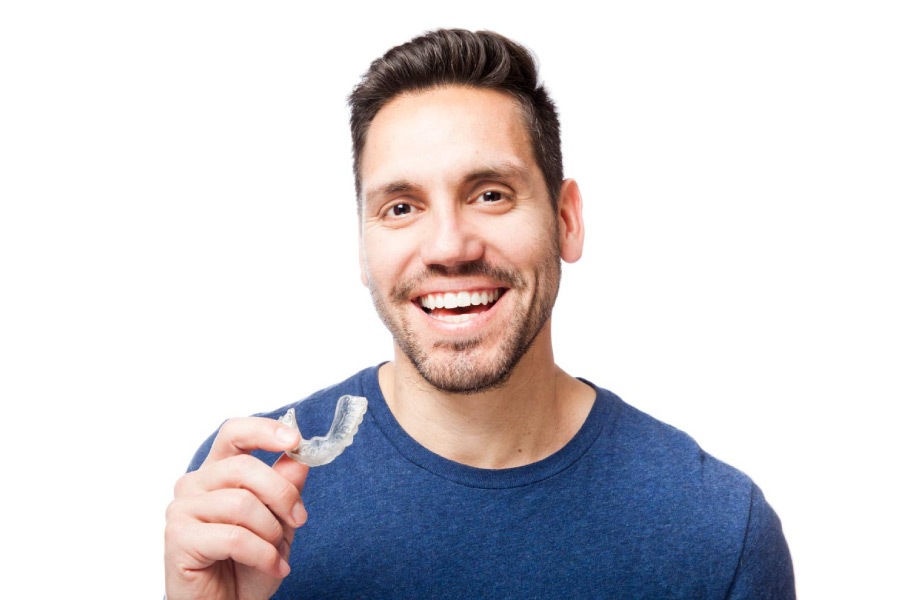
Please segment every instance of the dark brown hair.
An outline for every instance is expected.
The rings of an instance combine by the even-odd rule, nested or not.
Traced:
[[[358,209],[361,205],[360,161],[369,127],[378,112],[392,99],[405,92],[450,85],[458,85],[498,90],[509,94],[519,102],[525,115],[525,125],[530,134],[534,156],[541,171],[555,210],[563,175],[559,122],[554,103],[539,79],[535,58],[526,48],[496,33],[488,31],[473,32],[460,29],[439,29],[425,34],[393,48],[372,63],[348,99],[351,110],[350,120],[353,146],[353,163]]]

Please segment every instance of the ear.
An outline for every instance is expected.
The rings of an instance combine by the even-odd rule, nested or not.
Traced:
[[[360,277],[362,284],[366,287],[368,287],[368,279],[366,266],[366,262],[363,243],[362,234],[360,233],[358,240],[358,255],[359,261]]]
[[[577,183],[572,179],[566,179],[563,183],[560,190],[557,212],[559,232],[560,257],[569,264],[581,259],[584,240],[584,225],[582,213],[582,199]]]

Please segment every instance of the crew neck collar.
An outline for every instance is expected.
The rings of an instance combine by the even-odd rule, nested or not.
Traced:
[[[604,424],[613,416],[614,396],[586,380],[580,379],[595,390],[596,395],[594,403],[585,421],[572,439],[562,448],[544,459],[524,466],[502,469],[485,469],[468,466],[445,458],[427,449],[412,438],[400,425],[387,405],[378,381],[379,365],[363,371],[362,385],[369,404],[368,409],[374,422],[397,451],[412,463],[440,477],[468,487],[491,489],[499,489],[525,486],[533,484],[553,476],[569,467],[580,458],[597,439],[603,429]]]

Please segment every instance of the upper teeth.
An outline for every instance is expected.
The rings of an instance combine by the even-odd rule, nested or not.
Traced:
[[[474,305],[486,305],[495,302],[499,297],[500,292],[498,288],[491,290],[465,291],[459,292],[433,293],[422,296],[418,299],[421,305],[425,308],[431,309],[440,308],[457,308],[466,307]]]

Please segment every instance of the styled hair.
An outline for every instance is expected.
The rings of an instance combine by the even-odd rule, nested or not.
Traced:
[[[369,128],[377,113],[391,100],[406,92],[456,85],[495,90],[509,94],[521,105],[534,156],[541,171],[555,211],[563,175],[559,120],[554,103],[538,78],[538,70],[534,56],[525,47],[491,31],[473,32],[461,29],[437,29],[391,49],[372,63],[348,98],[351,111],[350,121],[353,147],[353,163],[358,209],[362,202],[360,161]]]

